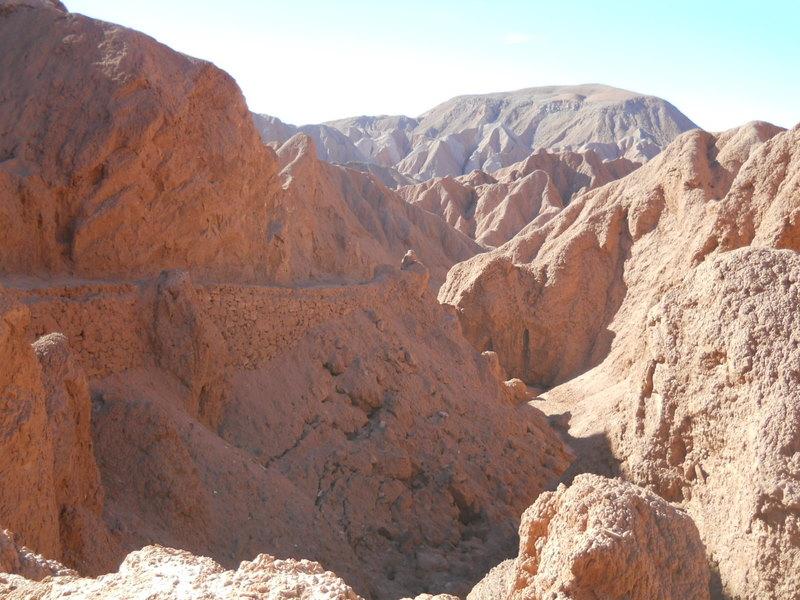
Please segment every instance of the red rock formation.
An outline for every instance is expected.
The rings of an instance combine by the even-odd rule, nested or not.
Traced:
[[[1,473],[4,484],[0,490],[0,513],[4,527],[12,527],[25,545],[48,557],[58,559],[89,574],[101,572],[112,564],[113,558],[108,555],[111,545],[106,528],[100,517],[103,496],[93,452],[90,428],[90,401],[85,376],[72,357],[64,337],[54,334],[40,339],[31,347],[27,340],[30,315],[27,307],[12,304],[0,297],[5,306],[0,324],[0,386],[5,414],[0,429],[3,433]]]
[[[664,497],[682,503],[697,522],[713,562],[718,565],[723,589],[732,597],[794,597],[800,593],[800,546],[796,543],[800,525],[800,403],[797,343],[800,335],[800,257],[796,251],[761,248],[745,248],[710,256],[673,288],[649,312],[645,336],[648,348],[628,377],[629,391],[616,394],[631,404],[623,409],[629,428],[611,427],[621,452],[629,457],[624,467],[633,479],[646,484]]]
[[[508,561],[491,572],[468,596],[468,600],[525,599],[591,600],[596,598],[637,600],[674,599],[709,599],[709,572],[702,543],[696,527],[690,517],[652,493],[630,484],[593,475],[579,475],[568,489],[563,484],[554,492],[544,492],[522,517],[519,554],[514,561]]]
[[[155,316],[152,326],[153,348],[156,364],[179,379],[188,390],[186,408],[190,415],[213,429],[217,428],[225,408],[226,388],[223,366],[230,360],[226,353],[224,339],[220,331],[208,318],[203,310],[190,278],[185,272],[163,272],[156,283]]]
[[[73,356],[65,336],[59,333],[42,336],[32,345],[42,369],[46,410],[53,451],[53,463],[52,468],[55,497],[59,512],[59,533],[62,549],[59,560],[88,574],[98,574],[113,567],[113,558],[109,555],[113,542],[101,517],[104,498],[94,454],[91,433],[91,405],[88,382],[83,370]]]
[[[135,31],[66,12],[52,3],[17,2],[6,5],[0,18],[0,39],[4,40],[0,71],[0,89],[9,90],[0,108],[0,234],[6,242],[0,261],[0,273],[49,275],[67,273],[85,277],[122,278],[154,276],[164,269],[186,269],[202,277],[228,281],[369,280],[376,266],[395,263],[413,244],[441,282],[449,266],[478,252],[480,248],[423,211],[410,209],[372,176],[324,164],[312,156],[293,163],[293,184],[282,190],[275,153],[260,142],[241,93],[232,78],[209,63],[180,54]]]
[[[276,162],[272,153],[261,144],[240,92],[232,78],[209,63],[174,52],[141,33],[67,12],[52,3],[15,2],[4,6],[0,20],[1,55],[0,86],[5,94],[0,110],[3,133],[0,140],[0,234],[4,240],[0,272],[44,274],[62,272],[104,277],[138,276],[167,268],[191,268],[208,275],[251,279],[263,272],[263,234],[266,210],[271,201]]]
[[[466,591],[488,568],[510,553],[521,510],[562,476],[574,457],[530,399],[522,381],[556,387],[536,401],[550,412],[574,411],[558,419],[582,455],[566,477],[600,462],[684,506],[694,518],[727,593],[747,597],[797,595],[796,320],[798,134],[759,124],[717,136],[693,131],[625,179],[579,195],[549,221],[535,220],[502,248],[454,267],[441,297],[458,309],[437,304],[430,290],[453,263],[478,251],[478,246],[433,215],[406,203],[371,175],[321,163],[307,138],[294,137],[276,153],[260,144],[238,87],[214,66],[178,54],[140,34],[66,12],[57,2],[21,0],[0,5],[0,126],[0,395],[0,477],[0,522],[32,550],[90,573],[109,570],[129,552],[156,541],[214,559],[152,547],[128,557],[119,573],[97,581],[61,575],[38,585],[11,575],[0,582],[9,595],[131,595],[160,584],[216,595],[220,585],[262,594],[265,586],[354,597],[354,591],[307,563],[280,563],[264,556],[234,572],[222,570],[261,552],[320,560],[369,597],[386,598],[432,591]],[[611,594],[702,594],[704,570],[689,520],[642,490],[606,482],[586,506],[574,499],[594,479],[578,477],[574,487],[544,496],[537,505],[554,534],[526,551],[523,589],[570,587],[571,574],[590,574],[575,594],[594,586]],[[597,564],[626,566],[617,582],[602,578],[568,546],[580,542],[582,510],[622,537]],[[508,189],[535,198],[580,184],[583,163],[541,178],[542,154],[508,175]],[[51,568],[6,540],[9,569],[38,577]],[[504,238],[525,219],[501,208],[499,224],[487,228]],[[660,568],[668,555],[687,560],[682,583]],[[479,154],[483,158],[512,139],[495,130]],[[548,548],[554,558],[547,569],[532,568],[531,557]],[[426,158],[453,159],[443,141]],[[492,185],[479,173],[464,181],[471,186]],[[667,534],[650,538],[654,520]]]
[[[464,332],[480,350],[493,349],[508,372],[532,384],[549,386],[566,380],[599,363],[608,354],[611,339],[631,335],[631,349],[641,342],[641,334],[627,326],[609,328],[613,322],[643,323],[646,311],[667,287],[696,263],[700,254],[714,247],[707,242],[711,231],[710,213],[721,215],[747,183],[734,178],[746,155],[780,130],[765,124],[750,124],[740,133],[733,132],[716,137],[706,132],[691,132],[679,137],[663,153],[627,177],[577,197],[559,216],[540,227],[533,223],[502,248],[464,262],[452,269],[439,297],[441,301],[458,306]],[[758,151],[747,165],[758,163]]]
[[[3,484],[0,488],[0,511],[3,527],[9,527],[22,536],[23,542],[38,552],[57,558],[61,556],[61,547],[58,522],[59,513],[53,476],[53,454],[51,434],[48,424],[41,370],[27,338],[29,312],[25,307],[4,302],[0,309],[0,394],[3,404],[0,429],[3,433],[0,443],[0,474]]]
[[[81,338],[77,359],[92,366],[94,444],[107,494],[105,513],[115,539],[127,551],[155,539],[231,564],[260,550],[318,559],[372,596],[388,597],[426,589],[463,589],[511,548],[517,518],[527,503],[566,469],[571,456],[535,409],[520,404],[488,360],[476,354],[459,333],[455,318],[433,301],[425,268],[410,254],[400,272],[386,274],[367,285],[301,289],[194,284],[187,277],[172,275],[161,280],[161,292],[154,294],[149,284],[133,291],[128,284],[106,285],[101,296],[85,284],[33,289],[19,288],[5,292],[31,306],[34,330],[57,326],[70,338]],[[226,394],[216,421],[205,420],[192,381],[216,381]],[[111,320],[136,324],[111,344],[105,340]],[[151,343],[151,316],[162,323],[156,335],[172,342]]]
[[[792,215],[797,211],[800,129],[785,131],[759,122],[725,134],[688,133],[632,175],[582,196],[546,226],[524,232],[501,250],[457,266],[450,274],[441,297],[457,305],[465,333],[482,349],[491,346],[510,373],[544,385],[558,384],[537,405],[566,419],[569,437],[582,456],[571,472],[588,469],[621,474],[684,506],[695,521],[718,576],[714,593],[737,597],[794,597],[798,592],[796,540],[798,469],[795,463],[799,399],[796,393],[796,318],[798,262]]]
[[[0,122],[10,124],[0,143],[9,159],[2,163],[3,288],[0,295],[28,307],[35,336],[62,331],[89,383],[65,354],[64,338],[48,336],[36,348],[51,372],[44,390],[21,321],[9,336],[9,353],[22,362],[16,371],[0,373],[21,398],[13,405],[32,406],[24,439],[9,438],[9,474],[26,484],[1,504],[0,519],[37,552],[71,561],[85,573],[104,569],[88,558],[118,563],[125,553],[155,541],[210,556],[227,566],[262,552],[321,559],[372,597],[393,597],[435,588],[465,589],[510,549],[521,510],[565,470],[572,456],[536,410],[518,405],[519,390],[507,387],[462,337],[453,315],[436,303],[428,287],[456,261],[471,255],[479,246],[432,215],[405,202],[370,175],[321,163],[302,137],[288,141],[276,155],[259,143],[239,92],[229,77],[209,65],[178,54],[140,34],[50,7],[16,3],[0,13],[0,39],[14,43],[2,58],[23,82],[0,111]],[[42,480],[22,478],[23,457]],[[59,104],[48,90],[55,85],[72,101]],[[89,459],[92,452],[101,471],[102,490]],[[89,392],[93,446],[87,443]],[[264,282],[309,286],[313,287],[265,287]],[[75,451],[52,454],[52,443]],[[394,266],[412,245],[399,273]]]

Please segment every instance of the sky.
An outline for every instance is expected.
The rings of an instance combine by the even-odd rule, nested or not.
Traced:
[[[572,0],[568,2],[529,0],[407,0],[400,2],[378,0],[64,0],[70,10],[137,29],[182,52],[211,61],[234,76],[253,111],[274,115],[291,124],[305,124],[364,114],[405,114],[413,117],[456,95],[505,91],[534,86],[601,83],[665,98],[705,130],[720,131],[759,118],[788,128],[800,122],[800,3],[796,0],[729,1],[709,0]]]

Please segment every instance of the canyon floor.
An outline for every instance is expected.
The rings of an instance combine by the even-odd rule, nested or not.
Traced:
[[[724,132],[704,132],[665,100],[599,85],[565,86],[455,98],[417,117],[364,117],[297,127],[250,111],[234,79],[212,64],[174,51],[142,33],[70,12],[55,0],[0,0],[0,598],[262,598],[538,600],[800,599],[800,126],[787,130],[758,120]]]

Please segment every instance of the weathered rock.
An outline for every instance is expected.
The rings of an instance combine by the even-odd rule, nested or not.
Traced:
[[[506,238],[531,214],[543,214],[501,249],[454,268],[442,296],[460,311],[438,305],[430,292],[451,266],[481,249],[436,216],[403,201],[372,175],[320,162],[308,137],[292,136],[274,152],[259,141],[239,91],[229,77],[209,64],[180,55],[140,34],[66,12],[59,3],[25,0],[0,6],[0,88],[9,92],[0,105],[0,272],[14,308],[0,310],[0,388],[6,409],[0,416],[0,476],[0,520],[34,550],[91,573],[154,541],[214,558],[152,548],[129,557],[118,574],[96,580],[59,577],[36,585],[11,575],[2,585],[13,595],[129,595],[187,581],[187,593],[219,595],[218,584],[243,593],[318,594],[327,579],[317,568],[261,558],[235,572],[222,570],[261,552],[322,560],[366,596],[386,599],[432,591],[465,592],[488,568],[512,552],[519,515],[530,501],[561,478],[573,457],[540,411],[528,404],[527,382],[550,387],[603,363],[598,369],[542,396],[541,406],[570,405],[569,436],[580,443],[589,420],[602,429],[620,472],[679,502],[695,517],[727,591],[745,596],[796,593],[796,486],[793,369],[795,287],[796,134],[760,124],[718,136],[691,132],[630,177],[577,196],[559,211],[553,193],[574,194],[587,172],[566,157],[543,178],[540,153],[506,174],[509,189],[487,199],[501,206],[511,193],[530,196],[529,212],[500,209],[485,229]],[[463,100],[470,110],[446,113],[417,149],[404,146],[404,135],[331,134],[345,155],[351,145],[378,161],[403,162],[416,173],[459,172],[465,163],[488,169],[525,156],[558,124],[523,133],[495,122],[518,101],[508,96]],[[700,340],[748,335],[772,352],[726,370],[741,393],[722,409],[713,402],[729,383],[721,374],[688,381],[677,364],[718,364],[719,354],[699,355],[679,330],[685,319]],[[654,123],[665,116],[665,140],[683,126],[664,105],[604,89],[548,90],[547,113],[565,115],[617,103]],[[622,491],[622,529],[668,514],[665,538],[635,538],[660,560],[675,536],[666,503],[640,515],[623,508],[651,495]],[[762,313],[737,295],[728,304],[707,287],[710,268],[726,272],[741,287],[752,278],[767,290]],[[640,127],[597,151],[607,159],[629,151],[648,156],[666,142]],[[738,448],[732,414],[747,417],[752,446]],[[641,589],[657,594],[665,573],[641,568]],[[718,486],[715,474],[727,461],[748,475]],[[735,251],[729,264],[715,263],[721,252],[748,244],[794,250]],[[654,305],[667,327],[651,340],[643,334]],[[727,314],[731,324],[694,323],[696,309]],[[733,497],[735,521],[723,520],[720,498]],[[737,559],[732,535],[744,538],[749,553]],[[480,172],[463,180],[471,187],[492,184]],[[550,142],[578,147],[588,165],[586,144],[577,139]],[[477,118],[477,146],[461,134]],[[748,462],[769,465],[770,476],[757,476]],[[388,119],[385,126],[406,131],[417,125]],[[607,415],[583,411],[577,406],[597,403]],[[353,593],[331,581],[334,596]]]
[[[579,475],[568,489],[563,484],[554,492],[544,492],[522,517],[519,554],[513,564],[513,571],[506,566],[490,577],[496,585],[508,584],[505,594],[484,582],[470,594],[469,599],[512,598],[591,600],[595,598],[636,600],[709,599],[709,572],[703,546],[696,527],[689,516],[673,507],[654,494],[630,484],[593,475]]]
[[[70,273],[99,277],[136,277],[171,268],[189,268],[206,275],[250,280],[264,275],[263,234],[267,208],[277,187],[275,155],[260,142],[241,93],[232,78],[211,64],[177,53],[138,32],[67,12],[59,3],[5,3],[0,14],[0,87],[5,93],[0,111],[0,237],[3,241],[0,272],[34,274]]]
[[[36,554],[20,544],[17,536],[9,530],[1,530],[0,535],[0,590],[4,584],[2,574],[16,574],[33,581],[38,581],[46,577],[62,575],[78,575],[76,572],[53,560],[49,560]]]
[[[85,374],[72,357],[65,338],[60,334],[52,334],[39,339],[31,346],[28,341],[30,314],[27,307],[11,303],[0,293],[0,389],[4,417],[0,425],[2,435],[0,503],[0,520],[4,527],[14,527],[22,543],[49,558],[55,558],[90,573],[100,572],[110,566],[108,530],[101,520],[103,494],[90,436],[90,402]]]
[[[248,597],[255,597],[273,600],[288,598],[331,600],[360,600],[359,596],[343,581],[333,573],[326,571],[317,563],[306,560],[278,559],[266,554],[259,555],[251,561],[245,561],[235,570],[226,570],[209,558],[195,556],[188,552],[159,546],[149,546],[127,556],[118,571],[97,579],[81,578],[54,568],[52,577],[38,583],[22,576],[0,576],[0,593],[8,600],[34,598],[45,600],[67,597],[87,600],[96,598],[125,599],[145,597],[169,600],[198,600],[208,598],[230,599]]]
[[[369,280],[385,265],[396,265],[407,249],[412,247],[431,271],[433,283],[438,288],[452,264],[470,257],[482,250],[477,244],[445,223],[438,217],[405,202],[376,178],[366,173],[325,163],[317,158],[312,140],[304,134],[298,134],[279,147],[278,154],[282,169],[280,175],[284,191],[269,214],[267,226],[268,266],[270,279],[283,285],[338,281],[356,282]]]
[[[558,216],[543,225],[531,224],[503,247],[454,266],[440,292],[439,300],[457,306],[464,333],[479,350],[495,350],[508,373],[530,384],[548,386],[566,381],[602,361],[608,355],[611,343],[624,347],[622,337],[631,338],[627,349],[641,348],[641,337],[634,324],[643,323],[651,303],[698,261],[698,256],[714,248],[708,242],[714,216],[726,212],[748,183],[735,175],[740,167],[746,172],[761,161],[759,156],[786,136],[798,137],[798,132],[787,132],[767,143],[764,150],[754,150],[781,130],[774,126],[756,123],[720,136],[698,131],[682,135],[657,157],[625,178],[578,196]]]
[[[556,215],[577,194],[600,186],[626,175],[640,165],[624,158],[603,162],[597,153],[590,150],[580,153],[566,151],[554,152],[539,150],[522,161],[489,174],[478,171],[457,178],[447,177],[434,179],[418,184],[400,188],[398,192],[409,202],[441,216],[451,225],[487,247],[502,245],[527,226],[541,226]]]
[[[124,371],[97,380],[96,445],[108,492],[108,509],[124,548],[136,548],[150,538],[218,557],[224,564],[259,549],[320,559],[370,596],[389,597],[415,591],[448,589],[463,590],[512,548],[517,518],[526,504],[564,471],[571,457],[537,410],[524,405],[517,407],[507,400],[505,387],[454,328],[446,327],[447,317],[413,269],[423,265],[408,258],[407,269],[364,286],[299,290],[194,286],[199,312],[224,333],[228,398],[218,429],[222,438],[196,424],[182,397],[190,392],[177,381],[152,370]],[[84,306],[85,314],[71,326],[76,330],[97,317],[92,307]],[[444,557],[446,570],[428,569],[435,555]]]
[[[785,132],[759,122],[723,134],[689,133],[676,140],[668,149],[630,176],[584,195],[544,227],[523,232],[502,249],[454,268],[442,296],[458,306],[464,332],[481,348],[493,348],[508,371],[533,383],[558,386],[543,394],[537,405],[565,424],[567,435],[580,456],[567,478],[584,469],[622,475],[685,507],[696,523],[716,572],[714,594],[720,597],[791,597],[799,593],[796,496],[800,467],[796,464],[797,358],[797,274],[800,270],[794,240],[792,215],[797,205],[797,184],[800,171],[800,128]]]
[[[12,528],[20,535],[24,544],[49,557],[61,557],[61,546],[59,531],[59,508],[53,470],[54,458],[52,436],[48,423],[41,369],[28,340],[29,311],[26,307],[10,303],[0,296],[0,394],[3,409],[0,415],[0,479],[0,521],[3,527]]]
[[[467,596],[467,600],[508,600],[516,580],[515,571],[515,559],[507,559],[498,565],[492,568],[480,582],[471,590]]]
[[[180,55],[136,32],[69,13],[52,4],[14,3],[0,10],[0,38],[4,43],[0,86],[11,94],[0,108],[0,222],[4,294],[25,306],[4,320],[0,381],[13,409],[2,422],[2,475],[15,485],[0,489],[0,522],[14,529],[32,549],[92,573],[120,563],[125,553],[156,541],[212,557],[227,566],[261,552],[322,559],[372,597],[384,598],[436,589],[465,590],[511,548],[519,515],[535,495],[558,478],[573,457],[536,409],[510,406],[503,385],[461,335],[452,314],[437,304],[428,287],[454,263],[481,249],[430,213],[406,203],[370,175],[319,162],[306,137],[291,139],[275,154],[258,140],[236,84],[214,66]],[[51,372],[52,427],[41,372],[26,337],[25,311],[33,311],[31,330],[38,336],[61,330],[65,337],[43,338],[38,351]],[[91,472],[87,389],[91,391],[91,431],[105,495],[101,521],[102,492]],[[66,355],[65,338],[88,377],[88,387]],[[396,270],[409,247],[416,251]],[[306,287],[265,287],[264,282]]]
[[[61,554],[57,555],[62,562],[80,569],[84,574],[99,574],[113,567],[113,559],[109,554],[113,544],[101,516],[104,495],[94,454],[91,433],[91,403],[88,383],[84,372],[75,359],[63,334],[55,333],[41,337],[34,342],[33,348],[42,370],[48,425],[53,453],[52,473],[59,516],[59,534],[61,542]]]
[[[155,317],[153,324],[154,353],[159,366],[175,375],[189,389],[187,410],[191,415],[213,429],[217,427],[224,410],[227,383],[224,376],[224,367],[229,361],[224,339],[218,330],[203,313],[189,275],[184,272],[165,272],[160,276],[156,285]]]
[[[3,41],[0,88],[9,91],[0,108],[0,237],[3,241],[0,273],[36,275],[68,274],[99,278],[136,278],[157,276],[162,270],[185,270],[198,277],[224,281],[296,283],[369,280],[378,266],[396,263],[408,247],[415,247],[440,284],[451,265],[476,253],[481,248],[427,212],[409,206],[371,175],[317,161],[312,144],[302,152],[303,140],[290,143],[280,156],[286,171],[278,178],[279,164],[274,151],[261,142],[234,79],[211,64],[178,53],[137,32],[68,12],[53,3],[7,3],[0,18],[0,37]]]
[[[631,478],[647,485],[666,498],[681,502],[697,522],[711,557],[718,566],[723,590],[732,597],[793,597],[800,594],[800,400],[797,345],[800,341],[800,255],[790,250],[745,248],[709,257],[649,311],[647,327],[647,353],[632,371],[629,387],[641,386],[642,393],[629,395],[628,427],[613,432],[619,437],[619,450],[629,458],[623,466]],[[637,382],[634,373],[646,375]]]
[[[461,335],[455,317],[431,297],[424,265],[410,253],[402,270],[386,271],[368,285],[297,288],[203,284],[175,272],[145,284],[74,281],[31,287],[24,279],[4,292],[32,310],[31,329],[37,333],[58,327],[74,344],[75,358],[91,372],[93,439],[106,494],[104,514],[116,546],[95,554],[119,562],[125,553],[155,540],[218,559],[225,566],[261,551],[320,559],[370,596],[383,598],[436,590],[465,591],[492,565],[512,550],[518,517],[533,497],[559,477],[572,457],[536,409],[511,403],[496,364],[478,355]],[[196,409],[192,381],[218,381],[225,381],[225,402],[213,428]],[[206,331],[221,332],[210,343]]]
[[[515,404],[520,404],[525,402],[529,399],[529,395],[527,387],[523,381],[517,378],[513,378],[504,382],[507,393]]]

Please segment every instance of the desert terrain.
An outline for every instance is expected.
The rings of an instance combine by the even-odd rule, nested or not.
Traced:
[[[250,110],[235,79],[211,63],[179,53],[140,32],[75,13],[56,0],[0,0],[0,598],[196,599],[229,598],[547,600],[800,599],[800,126],[788,130],[759,120],[722,132],[704,132],[666,100],[598,84],[543,87],[453,98],[418,116],[366,116],[298,126]]]

